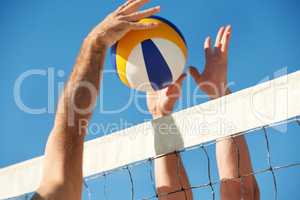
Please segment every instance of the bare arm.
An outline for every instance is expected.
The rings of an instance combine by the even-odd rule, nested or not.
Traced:
[[[96,98],[99,92],[99,84],[107,48],[121,38],[129,31],[135,29],[146,29],[155,27],[155,24],[142,24],[137,22],[139,19],[153,15],[159,11],[159,7],[152,8],[138,13],[138,9],[145,4],[148,0],[130,0],[125,3],[107,17],[104,21],[94,28],[84,41],[71,75],[58,104],[54,126],[49,137],[46,147],[42,182],[33,199],[47,199],[64,200],[68,199],[77,200],[81,199],[82,185],[83,177],[82,173],[83,151],[84,138],[86,133],[86,129],[80,129],[81,125],[86,125],[91,117]]]
[[[216,145],[216,152],[218,168],[221,181],[221,198],[224,200],[238,200],[243,199],[248,200],[259,199],[259,189],[254,176],[248,174],[252,174],[252,166],[247,144],[243,136],[239,136],[232,139],[231,138],[218,141]],[[221,27],[218,33],[214,47],[212,47],[210,37],[207,38],[204,45],[206,61],[206,65],[203,73],[201,75],[196,68],[191,68],[190,72],[201,89],[208,94],[211,99],[219,98],[230,93],[228,87],[227,78],[228,56],[228,49],[231,32],[231,26]],[[244,178],[238,178],[246,175],[250,175],[248,176]]]
[[[175,153],[168,155],[155,159],[154,163],[155,175],[156,186],[158,195],[160,200],[192,200],[193,198],[192,193],[187,175],[182,162],[180,155]],[[171,113],[176,102],[181,95],[181,89],[182,83],[186,75],[182,75],[174,84],[165,89],[147,94],[147,102],[148,108],[154,118],[162,117]]]
[[[233,138],[227,139],[217,142],[216,147],[216,153],[220,179],[222,180],[221,187],[222,200],[236,200],[240,199],[251,200],[259,200],[259,189],[255,177],[251,175],[252,171],[251,159],[249,153],[247,144],[244,136],[239,136]]]
[[[63,96],[60,98],[57,110],[54,126],[47,143],[45,152],[44,171],[45,172],[42,181],[42,185],[38,191],[41,196],[52,192],[55,192],[48,197],[58,199],[61,194],[67,195],[71,199],[77,199],[81,196],[82,174],[82,164],[83,146],[85,133],[85,129],[79,130],[81,122],[89,120],[92,113],[92,108],[95,103],[96,97],[99,87],[100,74],[102,70],[104,60],[106,51],[106,47],[102,46],[95,50],[93,49],[91,44],[94,42],[89,38],[87,38],[84,43],[80,52],[72,73],[68,82],[65,88]],[[85,85],[89,83],[93,90],[88,89]],[[75,107],[82,111],[81,113],[75,111]],[[53,188],[51,187],[57,187],[60,189]]]

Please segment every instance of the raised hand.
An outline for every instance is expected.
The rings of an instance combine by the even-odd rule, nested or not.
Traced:
[[[174,106],[179,98],[181,97],[182,87],[182,83],[186,76],[186,74],[182,74],[178,79],[176,82],[164,89],[158,91],[148,92],[147,95],[147,103],[149,112],[153,115],[154,118],[162,117],[163,116],[169,114],[173,111]]]
[[[211,38],[207,37],[204,43],[204,48],[206,61],[205,68],[203,73],[199,73],[195,67],[192,67],[188,70],[193,77],[201,90],[208,94],[211,99],[214,99],[225,95],[230,93],[227,83],[228,54],[229,43],[231,35],[231,26],[229,25],[226,27],[221,27],[216,38],[215,45],[216,46],[212,47]]]
[[[104,44],[107,48],[113,44],[123,37],[127,33],[131,30],[140,30],[154,28],[158,24],[152,23],[148,23],[148,24],[137,22],[142,19],[153,15],[159,12],[160,8],[159,6],[148,9],[141,11],[137,11],[144,5],[150,1],[148,0],[129,0],[109,15],[98,25],[93,29],[89,35],[92,39],[96,41],[96,47]]]

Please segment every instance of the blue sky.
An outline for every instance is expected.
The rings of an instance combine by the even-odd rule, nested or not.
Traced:
[[[34,69],[46,72],[50,68],[54,70],[54,103],[56,102],[58,85],[67,79],[74,63],[82,41],[91,29],[95,25],[123,1],[117,0],[93,0],[85,1],[81,0],[65,1],[54,0],[50,1],[26,0],[5,0],[1,2],[0,15],[1,34],[0,41],[0,62],[1,108],[0,159],[0,168],[38,156],[43,154],[45,144],[53,123],[54,116],[53,112],[36,115],[25,113],[16,105],[13,93],[15,82],[20,75],[26,71]],[[289,73],[299,70],[300,40],[299,14],[300,4],[299,0],[254,0],[250,1],[228,0],[192,0],[188,1],[170,0],[154,0],[148,5],[161,5],[161,11],[160,15],[170,20],[178,26],[187,40],[189,52],[188,65],[193,65],[203,70],[204,59],[203,54],[203,42],[206,36],[215,36],[219,26],[229,24],[233,26],[233,34],[230,48],[229,65],[229,80],[235,82],[231,89],[235,91],[252,86],[267,78],[273,79],[273,73],[286,67]],[[109,74],[104,77],[102,95],[92,122],[111,123],[119,124],[121,119],[130,124],[136,124],[151,119],[149,115],[141,112],[133,104],[118,114],[102,114],[98,111],[102,108],[107,111],[124,107],[124,99],[129,98],[130,90],[123,86],[115,74]],[[47,76],[33,76],[25,80],[22,86],[21,98],[26,105],[35,108],[48,107]],[[278,148],[273,148],[276,162],[300,161],[299,154],[296,149],[300,136],[295,134],[290,137],[276,138],[273,142]],[[296,188],[300,186],[299,168],[278,176],[282,177],[282,183],[288,183],[292,185],[282,189],[282,199],[291,199],[292,192],[297,192]],[[254,166],[258,168],[262,166],[266,159],[260,151],[264,148],[262,143],[261,148],[251,149],[254,160]],[[87,140],[99,137],[112,131],[107,130],[93,134],[88,134]],[[187,96],[184,89],[183,108],[194,105]],[[261,177],[260,185],[269,185],[271,179]],[[192,169],[195,161],[187,156],[185,161]],[[113,69],[108,53],[105,69]],[[266,198],[272,192],[272,187],[266,187],[264,194]],[[249,139],[249,146],[253,145],[264,138],[253,140]],[[145,109],[145,103],[142,98],[138,104]],[[59,70],[63,71],[65,75],[57,76]],[[292,197],[300,197],[299,191]],[[140,190],[147,192],[146,186]],[[300,129],[293,127],[288,131]],[[204,190],[203,195],[209,195]],[[196,87],[192,82],[191,88]],[[202,99],[198,103],[206,101]]]

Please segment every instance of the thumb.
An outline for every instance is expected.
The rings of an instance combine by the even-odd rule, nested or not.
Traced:
[[[185,74],[187,73],[183,73],[176,81],[175,84],[183,85],[182,84],[182,83],[185,79],[187,75]]]
[[[196,68],[192,66],[191,66],[188,71],[189,71],[190,74],[198,85],[199,84],[202,82],[203,82],[203,78],[202,76],[197,69],[198,68]]]
[[[178,92],[180,93],[183,81],[184,81],[187,75],[185,74],[187,73],[183,73],[174,83],[169,86],[166,94],[168,95],[166,96],[169,96],[175,93],[179,93]]]

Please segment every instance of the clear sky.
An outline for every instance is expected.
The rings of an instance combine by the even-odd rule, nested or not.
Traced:
[[[81,0],[65,1],[55,0],[49,1],[27,0],[2,0],[0,10],[0,24],[1,28],[0,47],[0,92],[1,98],[0,111],[1,124],[0,143],[0,168],[38,156],[43,154],[45,144],[53,123],[54,114],[53,110],[58,94],[58,86],[67,79],[74,63],[82,41],[91,29],[95,25],[122,2],[121,0],[93,0],[85,1]],[[187,40],[189,52],[188,65],[193,65],[203,70],[204,59],[203,54],[203,42],[206,36],[215,36],[219,26],[229,24],[233,26],[233,35],[230,48],[229,78],[234,84],[231,90],[236,91],[255,85],[263,80],[272,79],[275,73],[286,68],[289,74],[300,69],[300,28],[299,24],[300,14],[300,2],[296,0],[253,0],[249,1],[231,0],[191,0],[187,1],[173,0],[154,0],[148,5],[161,5],[161,11],[160,15],[170,20],[178,26]],[[125,122],[130,125],[136,124],[150,119],[149,115],[143,112],[132,102],[123,110],[131,91],[123,85],[115,74],[110,73],[105,75],[101,94],[95,114],[93,118],[93,122],[104,124],[103,129],[88,135],[87,140],[99,137],[118,129],[122,129]],[[274,134],[273,147],[274,162],[286,163],[290,161],[300,161],[299,152],[296,148],[300,143],[300,138],[299,134],[286,135]],[[278,173],[279,181],[280,199],[300,199],[300,168],[294,168]],[[20,97],[24,104],[32,108],[45,108],[46,112],[39,114],[32,114],[24,112],[16,103],[14,93],[15,82],[28,70],[38,70],[41,75],[32,76],[26,79],[22,85]],[[254,169],[264,168],[266,161],[266,153],[264,149],[263,137],[258,136],[254,139],[249,138],[249,144],[254,161]],[[269,199],[272,194],[272,180],[270,174],[258,177],[264,199]],[[193,173],[191,180],[197,182],[196,177],[200,177],[202,167],[197,168],[195,162],[201,166],[200,160],[186,156],[184,161]],[[111,199],[121,199],[123,193],[115,192],[118,184],[110,184]],[[177,110],[191,106],[195,104],[186,95],[186,89],[184,89],[183,105]],[[53,72],[54,78],[51,86],[55,95],[49,94],[47,76]],[[150,185],[138,184],[142,191],[149,194]],[[113,69],[108,53],[105,69]],[[145,110],[145,99],[139,98],[138,105]],[[289,131],[294,133],[300,130],[292,125]],[[207,199],[208,192],[203,191],[203,198]],[[119,113],[108,113],[117,109],[121,109]],[[128,187],[127,178],[123,185]],[[115,122],[113,128],[107,125]],[[197,104],[207,100],[202,98]],[[121,176],[115,179],[120,182]],[[196,87],[192,82],[191,88]]]

